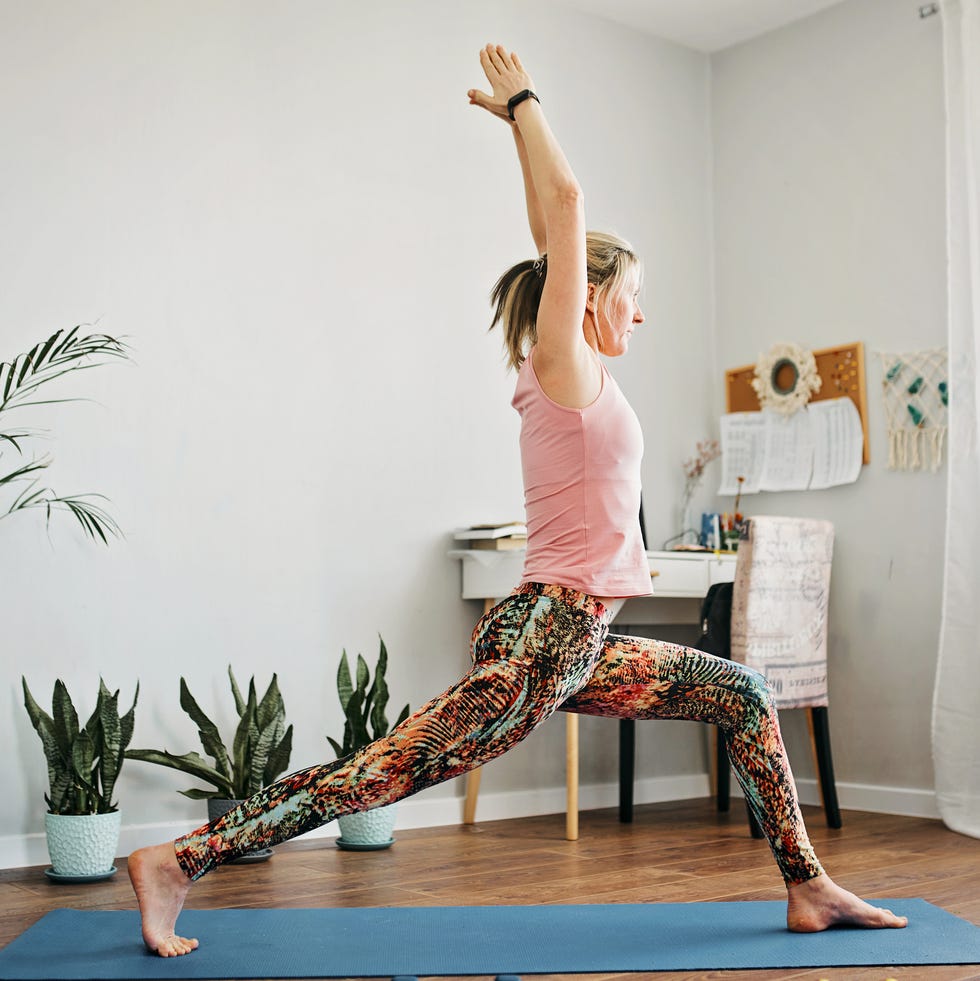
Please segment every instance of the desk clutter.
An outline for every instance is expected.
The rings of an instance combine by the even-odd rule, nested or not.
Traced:
[[[525,549],[527,545],[527,526],[522,522],[512,522],[501,524],[482,524],[456,529],[453,536],[455,540],[461,542],[464,548],[498,551]]]

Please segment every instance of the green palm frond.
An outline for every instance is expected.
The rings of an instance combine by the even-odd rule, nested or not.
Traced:
[[[30,399],[42,385],[71,372],[99,366],[115,359],[129,359],[128,349],[122,341],[104,334],[79,335],[80,325],[68,331],[58,330],[45,341],[35,345],[30,351],[15,357],[12,361],[0,363],[0,413],[17,406],[46,404],[73,400],[72,399],[36,400]]]
[[[103,334],[80,335],[81,325],[67,331],[60,330],[11,361],[0,363],[0,414],[12,408],[58,403],[79,400],[74,398],[44,399],[35,397],[42,386],[72,372],[103,365],[113,360],[129,359],[128,348],[122,340]],[[36,473],[49,467],[52,461],[49,457],[39,457],[0,474],[0,488],[11,488],[20,483],[26,483],[11,503],[0,506],[0,519],[33,508],[43,508],[49,526],[53,511],[63,511],[71,515],[89,538],[108,544],[108,536],[122,537],[122,532],[115,520],[96,499],[108,500],[102,495],[90,493],[59,495],[52,488],[40,486]],[[0,433],[0,449],[10,446],[23,456],[23,441],[43,435],[36,431],[19,429]]]

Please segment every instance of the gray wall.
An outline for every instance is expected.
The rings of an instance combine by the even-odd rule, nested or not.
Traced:
[[[746,501],[745,512],[811,515],[833,520],[837,535],[831,599],[830,674],[833,747],[845,803],[933,812],[929,729],[941,599],[946,474],[889,472],[878,352],[905,352],[945,346],[944,129],[940,16],[920,21],[915,4],[890,0],[851,0],[785,29],[712,57],[712,125],[714,160],[716,355],[720,369],[750,363],[779,339],[817,348],[861,340],[866,350],[871,460],[856,484],[814,493],[761,494]],[[812,774],[799,712],[786,719],[789,740],[801,748],[792,758],[799,776]]]
[[[616,371],[647,432],[644,484],[651,544],[673,534],[686,456],[717,429],[722,373],[785,338],[815,346],[861,339],[871,348],[919,348],[943,343],[942,132],[939,21],[920,23],[909,5],[859,0],[713,58],[559,7],[517,3],[162,2],[38,2],[0,5],[0,117],[3,121],[0,356],[7,359],[55,329],[86,321],[131,339],[137,364],[82,375],[65,390],[94,401],[25,413],[20,423],[51,428],[56,489],[104,491],[128,537],[108,550],[86,544],[68,524],[10,517],[1,523],[7,711],[1,717],[0,866],[44,862],[42,750],[21,707],[20,673],[43,699],[62,676],[88,714],[100,674],[126,698],[141,681],[135,744],[195,749],[191,724],[176,705],[179,675],[226,727],[233,714],[224,673],[278,675],[296,732],[295,767],[322,760],[341,723],[332,680],[341,648],[374,656],[379,631],[390,648],[393,698],[416,704],[460,675],[478,605],[459,600],[459,569],[446,555],[453,526],[521,514],[516,418],[497,337],[486,335],[488,288],[505,265],[531,254],[514,155],[504,128],[465,104],[482,43],[497,38],[522,53],[585,189],[590,225],[620,231],[646,256],[645,325]],[[937,632],[943,478],[886,472],[882,418],[872,396],[872,462],[853,488],[756,498],[745,509],[829,515],[840,532],[833,596],[832,676],[835,749],[843,788],[874,804],[920,806],[930,787],[927,718]],[[503,816],[562,808],[564,726],[558,719],[485,773],[481,814]],[[128,764],[119,788],[126,850],[199,823],[200,806],[176,794],[189,780],[144,764]],[[705,787],[704,737],[698,725],[641,726],[641,798],[680,796]],[[583,720],[584,803],[613,800],[615,723]],[[403,807],[402,826],[457,821],[459,786],[434,788]],[[712,496],[713,472],[697,506],[725,505]]]

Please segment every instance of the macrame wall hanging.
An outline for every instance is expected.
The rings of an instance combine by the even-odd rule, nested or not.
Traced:
[[[895,470],[938,470],[942,463],[946,439],[949,391],[948,374],[948,357],[946,349],[934,349],[919,352],[899,354],[879,352],[883,373],[882,382],[889,441],[888,468]]]
[[[758,397],[761,409],[771,409],[783,415],[791,415],[806,405],[810,400],[812,395],[820,390],[822,382],[813,353],[794,344],[781,343],[775,345],[765,354],[760,355],[755,367],[751,384]]]

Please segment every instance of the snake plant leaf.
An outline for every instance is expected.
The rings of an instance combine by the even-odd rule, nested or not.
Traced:
[[[347,755],[346,746],[342,746],[335,740],[331,737],[326,737],[332,748],[337,758],[340,759]]]
[[[184,772],[210,783],[217,789],[219,795],[232,799],[236,796],[230,779],[205,761],[197,752],[190,752],[179,756],[168,752],[148,749],[131,749],[126,752],[126,758],[157,764]],[[194,797],[192,791],[181,791],[185,796]],[[215,796],[214,792],[204,792],[203,796],[210,797]]]
[[[239,718],[245,713],[246,703],[242,696],[231,666],[229,663],[228,672],[232,692],[235,703],[236,711]]]
[[[250,796],[264,787],[264,775],[270,754],[278,744],[282,734],[282,728],[274,722],[264,729],[259,730],[247,761],[248,765],[247,785]]]
[[[180,706],[198,726],[198,733],[204,749],[214,760],[215,769],[224,776],[226,780],[231,780],[231,767],[227,750],[221,737],[217,726],[201,709],[191,694],[184,678],[180,678]]]
[[[35,701],[23,675],[22,682],[25,699],[25,707],[31,721],[41,740],[47,764],[48,774],[49,792],[45,797],[51,811],[56,814],[61,812],[64,800],[71,786],[71,758],[56,738],[54,721]]]
[[[257,708],[257,724],[261,730],[265,730],[276,717],[282,700],[275,672],[270,683]]]
[[[278,776],[288,770],[292,749],[293,726],[289,725],[281,739],[270,751],[262,777],[262,786],[267,786],[276,780]]]
[[[101,761],[100,768],[103,792],[111,804],[116,783],[122,763],[122,755],[120,749],[122,738],[122,725],[118,710],[119,690],[110,695],[100,679],[99,718],[99,733],[102,745],[97,747]]]
[[[359,689],[352,694],[348,703],[346,712],[347,720],[351,730],[350,735],[353,749],[359,748],[368,744],[370,739],[363,711],[363,693]]]
[[[393,727],[393,729],[401,725],[410,715],[410,709],[408,704],[406,704],[400,713]]]
[[[135,710],[138,700],[139,690],[139,684],[137,681],[133,703],[128,711],[120,720],[120,742],[119,747],[120,761],[124,756],[125,751],[131,741],[134,732],[135,718]]]
[[[338,694],[342,709],[346,712],[347,705],[353,692],[353,688],[346,650],[343,650],[342,655],[338,669],[337,682]]]
[[[64,754],[70,756],[72,747],[79,734],[79,728],[78,717],[70,696],[64,683],[59,678],[55,683],[52,704],[52,717],[54,721],[54,733]]]
[[[254,676],[249,688],[249,693],[245,708],[237,727],[233,743],[232,758],[232,779],[233,785],[239,788],[246,788],[249,784],[248,775],[252,751],[258,740],[258,729],[255,722],[256,702]]]
[[[365,660],[361,654],[358,653],[356,669],[356,690],[361,693],[363,699],[366,694],[369,678],[369,669]]]
[[[75,799],[71,810],[78,814],[86,814],[97,813],[97,791],[91,779],[96,757],[94,742],[88,730],[82,730],[72,746],[72,758],[74,793]]]
[[[191,788],[178,792],[182,795],[190,799],[197,800],[207,800],[215,798],[233,799],[237,799],[227,791],[219,793],[199,788]]]

